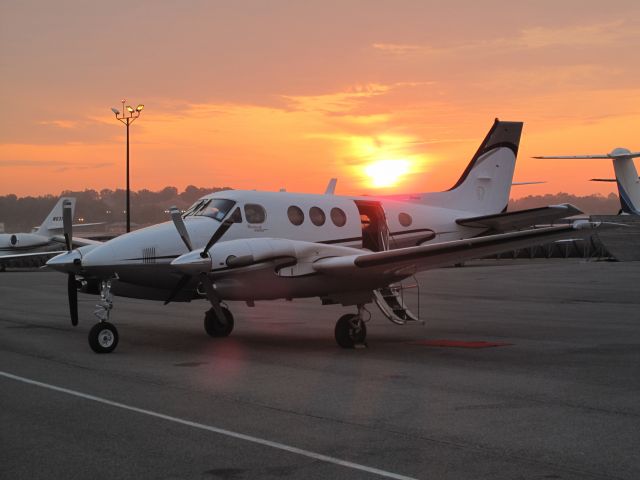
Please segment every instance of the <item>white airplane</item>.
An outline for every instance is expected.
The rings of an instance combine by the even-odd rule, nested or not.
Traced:
[[[640,156],[640,152],[632,152],[625,148],[617,148],[606,154],[564,156],[537,156],[532,158],[541,159],[608,159],[612,160],[616,178],[614,179],[590,179],[593,181],[616,182],[617,184],[621,206],[620,214],[631,214],[640,215],[640,180],[633,159]]]
[[[522,126],[520,122],[496,121],[455,187],[445,192],[414,195],[406,200],[384,197],[302,194],[283,192],[223,191],[204,196],[182,215],[174,206],[171,210],[172,221],[128,233],[100,245],[74,249],[68,243],[68,252],[51,259],[46,265],[67,274],[71,322],[77,324],[77,279],[99,287],[102,299],[96,314],[100,320],[89,332],[90,347],[98,353],[111,352],[118,343],[118,331],[109,321],[114,295],[169,302],[208,299],[212,307],[205,313],[205,332],[214,337],[229,336],[235,320],[224,301],[244,301],[251,306],[259,300],[319,297],[323,303],[357,307],[357,313],[344,315],[335,324],[335,339],[340,346],[350,348],[365,342],[367,317],[365,306],[374,301],[391,321],[398,323],[417,320],[404,304],[395,287],[398,282],[418,272],[500,252],[564,238],[590,235],[595,225],[584,223],[479,236],[484,234],[572,215],[579,211],[569,204],[501,214],[507,204]],[[71,226],[65,230],[71,239]]]
[[[18,263],[22,260],[31,260],[38,256],[49,258],[54,254],[64,253],[65,239],[63,235],[63,205],[67,204],[70,208],[70,212],[73,217],[76,199],[72,197],[61,197],[39,227],[35,227],[31,233],[0,234],[0,269],[6,268],[6,266]],[[72,238],[73,244],[79,246],[94,244],[99,242],[81,238]],[[74,225],[74,227],[96,225],[96,223]]]

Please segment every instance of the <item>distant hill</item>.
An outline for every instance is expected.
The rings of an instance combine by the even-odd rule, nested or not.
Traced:
[[[166,209],[174,205],[184,210],[203,195],[213,192],[231,189],[228,187],[201,187],[189,186],[181,193],[174,187],[168,187],[156,192],[145,189],[131,193],[131,223],[141,226],[163,222],[169,219]],[[122,231],[124,227],[125,191],[104,189],[100,191],[88,190],[78,192],[64,191],[61,195],[77,197],[75,222],[105,222],[105,227],[96,230]],[[6,232],[30,231],[32,227],[39,225],[57,201],[58,196],[48,195],[37,197],[27,197],[19,198],[14,195],[0,196],[0,223],[4,223]],[[558,193],[553,195],[529,196],[510,201],[509,211],[562,203],[571,203],[589,214],[616,214],[620,208],[618,196],[613,193],[606,197],[599,195],[577,196],[566,193]]]

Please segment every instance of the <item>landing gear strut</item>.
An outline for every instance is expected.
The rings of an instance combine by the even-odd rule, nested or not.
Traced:
[[[358,314],[349,314],[343,315],[337,322],[334,330],[336,342],[343,348],[355,348],[361,346],[366,347],[366,326],[363,313],[367,312],[363,305],[358,305]],[[369,316],[366,321],[370,318]]]
[[[91,329],[88,336],[89,344],[92,350],[97,353],[110,353],[116,348],[119,338],[116,327],[108,321],[110,318],[110,314],[113,307],[113,296],[111,293],[111,281],[101,281],[100,290],[101,300],[96,306],[94,313],[100,321]]]
[[[205,331],[212,337],[226,337],[230,335],[234,327],[234,318],[228,308],[221,306],[220,305],[218,313],[213,307],[205,313],[204,323]],[[223,317],[219,317],[219,312],[223,313]]]

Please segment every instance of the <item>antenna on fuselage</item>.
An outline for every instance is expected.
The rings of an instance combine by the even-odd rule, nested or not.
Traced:
[[[331,178],[327,186],[325,191],[325,195],[331,195],[335,194],[335,190],[337,182],[337,178]]]

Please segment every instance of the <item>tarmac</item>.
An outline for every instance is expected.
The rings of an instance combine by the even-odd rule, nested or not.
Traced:
[[[317,299],[255,303],[255,308],[231,302],[237,326],[230,338],[211,339],[203,332],[204,301],[164,306],[156,302],[116,298],[112,321],[119,328],[120,342],[114,353],[95,355],[86,343],[96,297],[80,294],[80,326],[73,328],[68,318],[65,276],[51,271],[11,271],[0,274],[0,479],[90,478],[219,479],[280,478],[291,479],[376,478],[467,479],[640,479],[640,262],[621,263],[555,259],[551,260],[486,260],[420,274],[420,289],[409,292],[410,303],[419,304],[424,325],[396,326],[383,319],[373,306],[368,331],[368,348],[345,350],[336,345],[332,334],[336,318],[352,309],[336,306],[322,307]],[[490,342],[498,346],[479,348],[432,346],[459,342]]]

